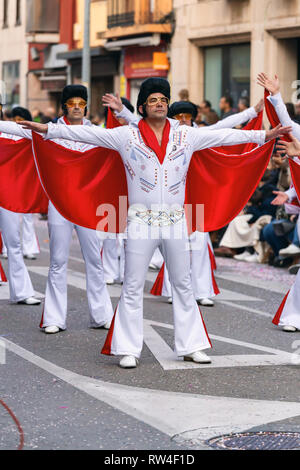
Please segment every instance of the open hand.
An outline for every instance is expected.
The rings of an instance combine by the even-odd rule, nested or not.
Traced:
[[[292,127],[290,126],[283,126],[280,124],[273,129],[266,131],[266,141],[267,141],[278,138],[278,137],[282,137],[286,134],[288,134],[292,131]],[[277,144],[277,149],[281,148],[280,147],[279,148]]]
[[[118,112],[118,113],[122,111],[123,105],[123,104],[120,97],[118,93],[116,93],[116,96],[112,94],[108,93],[106,93],[102,98],[102,102],[103,106],[108,107],[109,107],[113,110]]]
[[[21,121],[16,123],[19,125],[21,125],[22,128],[37,132],[38,133],[47,133],[48,131],[48,124],[44,124],[38,123],[31,121]]]
[[[274,192],[272,193],[277,195],[273,201],[270,203],[273,205],[281,205],[285,204],[288,200],[289,198],[287,194],[281,191],[272,191]]]
[[[286,153],[287,156],[292,157],[296,156],[300,156],[300,143],[298,139],[294,137],[290,132],[288,136],[291,140],[291,142],[288,142],[280,140],[277,143],[277,149],[281,151]]]
[[[267,74],[263,73],[259,73],[257,79],[257,83],[268,90],[272,96],[273,95],[279,93],[280,89],[280,83],[277,75],[275,75],[274,79],[269,78]]]

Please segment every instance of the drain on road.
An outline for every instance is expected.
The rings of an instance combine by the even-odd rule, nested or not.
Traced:
[[[300,448],[300,433],[288,432],[252,432],[247,433],[242,433],[232,434],[216,437],[208,440],[204,443],[217,449],[240,450],[288,450]]]

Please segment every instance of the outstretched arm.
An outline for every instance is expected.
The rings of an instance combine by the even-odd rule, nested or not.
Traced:
[[[122,141],[121,134],[125,132],[125,127],[113,129],[103,129],[97,126],[72,125],[66,126],[51,123],[45,124],[34,123],[27,121],[23,121],[18,125],[30,130],[45,134],[45,140],[62,139],[86,143],[93,145],[111,149],[119,151],[122,147]]]
[[[25,129],[19,126],[16,122],[8,121],[0,121],[0,132],[3,133],[12,135],[32,140],[32,135],[30,130]]]
[[[280,121],[283,126],[291,126],[293,134],[300,140],[300,125],[296,123],[291,119],[289,115],[286,107],[283,101],[280,91],[280,83],[278,77],[275,75],[274,79],[270,78],[267,74],[263,73],[258,75],[257,80],[259,84],[268,90],[270,94],[267,99],[269,100],[274,107],[278,117]]]
[[[254,131],[256,130],[247,131],[231,129],[224,129],[217,131],[208,131],[201,128],[197,129],[191,128],[189,132],[189,139],[194,151],[206,148],[224,146],[248,143],[256,143],[259,145],[263,145],[266,141],[274,139],[291,131],[291,127],[283,127],[279,125],[276,128],[269,131]]]
[[[242,112],[234,114],[226,118],[219,121],[215,124],[206,127],[207,130],[214,130],[228,128],[232,128],[238,125],[240,125],[256,117],[258,113],[263,109],[263,100],[260,101],[255,107],[251,107]]]

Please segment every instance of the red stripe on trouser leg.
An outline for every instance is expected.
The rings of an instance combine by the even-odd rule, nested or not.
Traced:
[[[217,295],[221,292],[220,291],[218,287],[217,282],[216,282],[213,270],[211,272],[212,275],[212,279],[213,287],[215,295]]]
[[[217,295],[220,293],[214,274],[214,269],[216,269],[216,264],[214,255],[209,244],[208,243],[209,259],[210,257],[211,270],[212,282],[213,284],[214,294]]]
[[[7,282],[7,279],[3,268],[1,262],[0,263],[0,281],[5,282]]]
[[[111,355],[111,346],[114,328],[115,319],[118,306],[117,305],[111,324],[111,326],[108,332],[105,343],[101,351],[101,354],[107,355]]]
[[[208,245],[209,254],[212,270],[216,270],[217,269],[216,260],[213,252],[209,244]]]
[[[1,231],[0,233],[0,254],[2,254],[3,246],[2,238]]]
[[[44,318],[44,313],[45,305],[43,308],[41,320],[39,327],[42,328],[43,328]]]
[[[285,296],[277,311],[275,316],[274,317],[272,321],[273,324],[278,325],[280,320],[281,315],[286,302],[287,298],[289,294],[290,290],[289,290]]]
[[[164,262],[159,272],[155,282],[150,292],[150,294],[154,295],[155,296],[161,296],[162,294],[163,284],[164,274],[164,270],[165,264]]]
[[[212,347],[212,344],[209,337],[206,327],[205,323],[203,319],[202,313],[200,309],[200,307],[198,307],[199,309],[199,311],[202,321],[206,335],[211,347]]]

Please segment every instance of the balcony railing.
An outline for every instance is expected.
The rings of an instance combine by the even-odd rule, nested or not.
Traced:
[[[133,10],[132,12],[130,12],[119,14],[112,15],[108,16],[108,28],[131,26],[135,24],[135,14]]]

